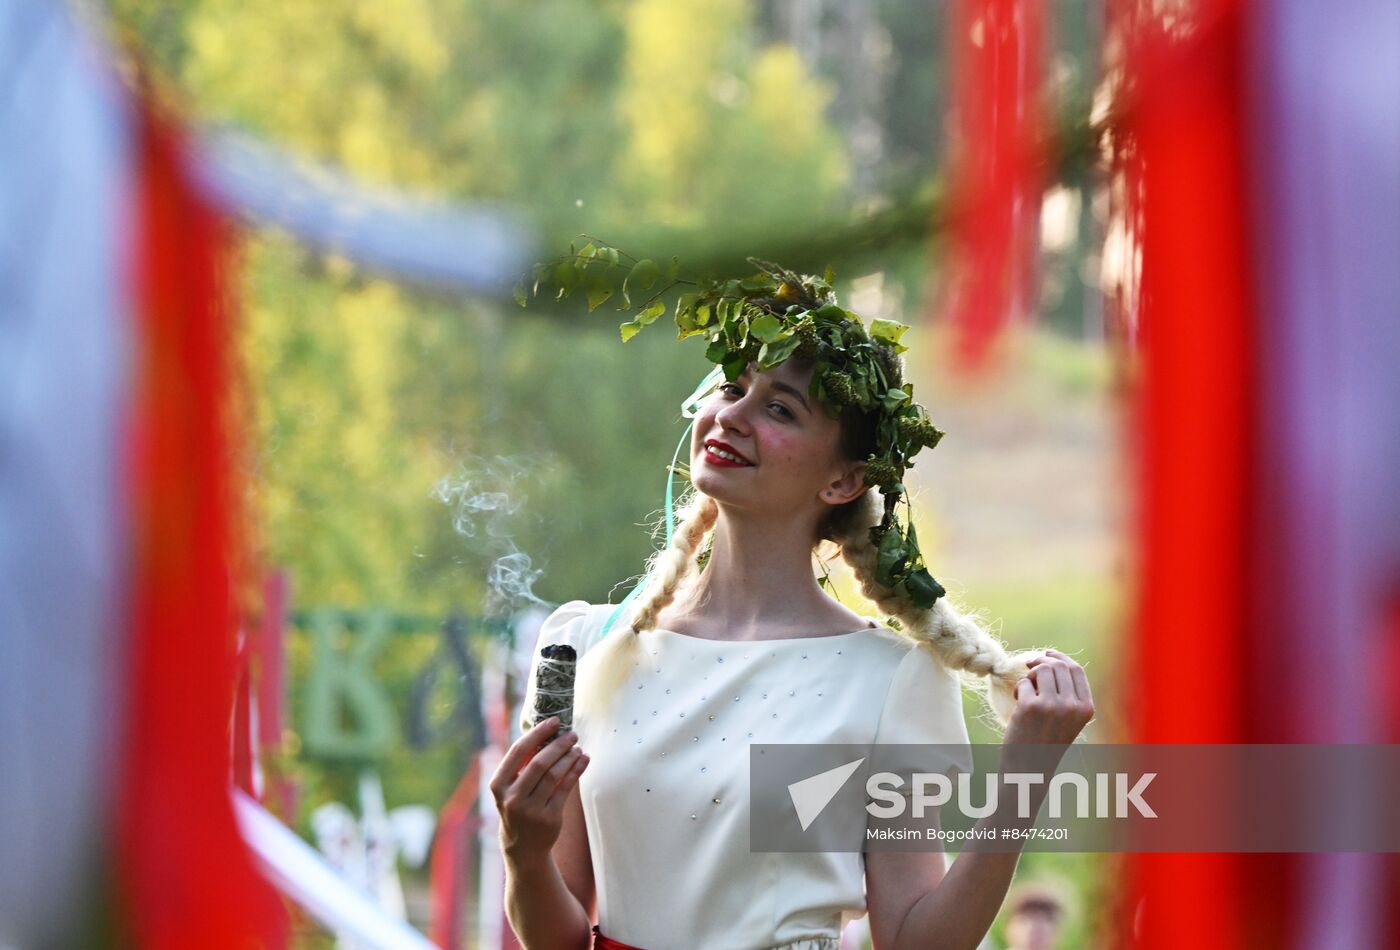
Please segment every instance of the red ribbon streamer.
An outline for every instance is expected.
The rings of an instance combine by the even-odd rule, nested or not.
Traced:
[[[257,874],[237,829],[230,802],[230,730],[234,677],[231,569],[230,437],[226,407],[231,339],[225,286],[217,278],[230,233],[223,219],[195,192],[183,161],[182,142],[173,126],[142,106],[135,115],[139,163],[133,257],[136,327],[134,390],[130,416],[126,481],[132,528],[132,569],[122,765],[118,781],[116,875],[130,944],[148,948],[282,946],[285,915],[275,894]]]
[[[1256,360],[1257,312],[1250,283],[1254,268],[1247,170],[1250,154],[1245,66],[1246,12],[1238,0],[1206,0],[1167,11],[1141,0],[1119,0],[1110,10],[1123,49],[1125,109],[1118,129],[1127,219],[1143,263],[1133,300],[1142,353],[1142,378],[1135,405],[1140,557],[1135,625],[1124,678],[1132,684],[1133,742],[1261,742],[1257,724],[1272,700],[1248,672],[1265,633],[1251,626],[1251,579],[1267,561],[1267,553],[1251,550],[1257,450]],[[1287,946],[1290,862],[1282,855],[1184,854],[1127,854],[1116,944],[1138,948]]]
[[[468,769],[441,810],[430,862],[430,938],[439,947],[466,947],[466,935],[463,931],[463,900],[470,887],[472,846],[480,826],[476,811],[481,779],[481,757],[479,752],[473,755]]]
[[[956,97],[954,107],[955,134],[951,162],[949,245],[950,315],[956,331],[956,353],[960,366],[970,370],[984,364],[992,342],[1026,291],[1024,276],[1036,247],[1043,168],[1037,152],[1041,138],[1040,82],[1043,71],[1044,33],[1041,6],[1036,0],[957,0],[951,21]]]

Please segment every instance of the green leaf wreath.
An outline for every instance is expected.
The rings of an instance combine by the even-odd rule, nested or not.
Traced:
[[[726,380],[735,381],[751,361],[765,371],[796,355],[815,364],[808,395],[820,403],[831,418],[838,418],[848,406],[877,417],[876,447],[866,460],[865,484],[879,487],[886,506],[881,522],[871,528],[870,540],[878,552],[876,579],[924,609],[932,606],[946,591],[929,573],[922,559],[911,517],[906,530],[896,516],[894,507],[902,497],[908,505],[903,476],[919,449],[935,447],[943,436],[913,399],[912,383],[893,387],[894,368],[887,365],[875,343],[884,343],[898,355],[908,348],[899,342],[908,325],[874,318],[867,327],[858,315],[837,305],[830,268],[821,278],[800,274],[772,263],[749,257],[757,272],[743,278],[683,278],[677,257],[663,265],[648,258],[639,260],[602,241],[591,239],[580,248],[570,247],[568,256],[536,264],[514,290],[520,306],[543,293],[561,300],[579,291],[586,297],[590,313],[609,300],[619,300],[618,311],[633,315],[619,326],[623,343],[668,312],[667,294],[682,287],[673,311],[679,341],[698,334],[707,337],[706,359],[722,367]]]

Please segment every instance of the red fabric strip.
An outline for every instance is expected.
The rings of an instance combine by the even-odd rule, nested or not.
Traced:
[[[1135,742],[1244,742],[1246,704],[1249,506],[1253,398],[1249,239],[1244,202],[1243,12],[1236,0],[1196,3],[1185,16],[1202,18],[1205,30],[1173,37],[1147,5],[1125,0],[1119,21],[1135,24],[1126,62],[1135,98],[1123,129],[1136,145],[1135,181],[1130,182],[1142,245],[1140,320],[1143,377],[1135,408],[1140,554],[1135,633],[1126,667]],[[1137,948],[1229,948],[1258,945],[1243,939],[1244,863],[1238,854],[1133,854],[1125,859],[1127,897],[1119,927],[1125,944]]]
[[[137,109],[139,171],[133,256],[137,342],[125,477],[133,529],[123,756],[118,785],[116,875],[130,944],[148,948],[241,948],[284,944],[284,913],[274,893],[256,873],[236,827],[230,801],[230,729],[234,676],[228,435],[225,399],[229,377],[230,315],[218,273],[229,236],[224,220],[195,192],[183,165],[181,144],[173,127],[144,107]]]
[[[471,845],[480,822],[475,818],[481,779],[481,756],[479,752],[473,755],[468,768],[439,814],[437,831],[430,858],[430,938],[438,947],[462,947],[467,943],[463,929],[463,900],[469,890],[471,878]]]
[[[1042,5],[1034,0],[956,0],[950,17],[951,51],[955,80],[954,128],[950,165],[949,243],[946,264],[950,290],[947,303],[956,334],[957,366],[974,370],[986,360],[992,342],[1018,304],[1025,302],[1025,277],[1037,245],[1043,171],[1038,154],[1041,136],[1041,89],[1044,53]]]

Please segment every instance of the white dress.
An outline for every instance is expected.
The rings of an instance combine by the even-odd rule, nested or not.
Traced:
[[[749,844],[749,743],[968,743],[959,679],[934,656],[887,627],[872,627],[843,635],[760,641],[715,641],[657,629],[639,633],[644,660],[604,722],[578,721],[579,742],[592,761],[579,782],[598,900],[599,930],[610,938],[648,950],[731,950],[837,948],[845,923],[866,913],[863,855],[855,852],[753,853]],[[522,728],[530,726],[539,649],[549,644],[571,644],[580,658],[601,639],[602,628],[616,605],[573,600],[558,607],[541,626],[522,712]],[[631,635],[620,616],[608,635]]]

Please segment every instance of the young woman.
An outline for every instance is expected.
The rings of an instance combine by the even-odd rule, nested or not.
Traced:
[[[492,778],[508,872],[506,912],[526,948],[837,948],[843,925],[867,912],[875,949],[978,946],[1007,894],[1018,854],[965,851],[948,866],[941,852],[755,853],[749,847],[748,774],[750,743],[968,743],[957,671],[987,678],[991,703],[1005,727],[1002,767],[1021,749],[1070,743],[1092,717],[1093,704],[1083,669],[1054,649],[1016,657],[943,597],[924,609],[875,580],[878,554],[869,537],[884,508],[864,477],[876,435],[876,417],[848,410],[833,419],[809,398],[814,364],[796,355],[762,372],[754,365],[712,394],[696,417],[690,451],[691,496],[681,512],[673,543],[650,564],[648,585],[625,619],[603,634],[614,605],[567,601],[544,622],[539,644],[572,644],[579,657],[575,728],[551,742],[558,720],[526,723]],[[818,585],[812,564],[814,549],[823,540],[835,543],[869,599],[896,624],[882,626],[842,606]],[[885,371],[899,374],[899,358],[891,347],[879,344]],[[533,708],[533,669],[524,714]]]

